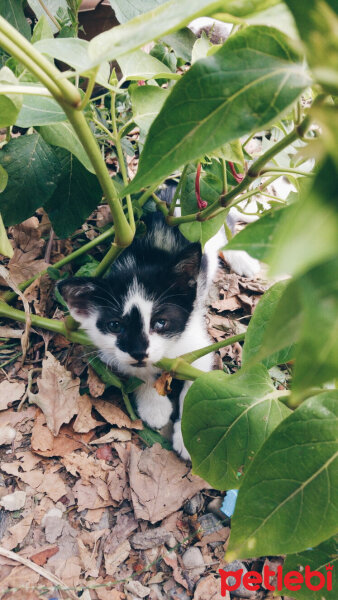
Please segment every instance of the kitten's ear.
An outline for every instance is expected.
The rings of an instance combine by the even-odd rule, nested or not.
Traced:
[[[67,279],[57,283],[57,288],[59,292],[64,299],[67,305],[71,315],[74,319],[81,323],[89,317],[95,305],[94,302],[95,292],[97,293],[100,287],[94,278],[80,277],[76,278]]]
[[[198,275],[200,270],[202,253],[200,243],[192,243],[182,250],[175,262],[173,267],[173,271],[177,284],[181,287],[193,287],[196,283]]]

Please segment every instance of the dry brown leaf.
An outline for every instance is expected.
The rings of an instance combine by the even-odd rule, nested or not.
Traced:
[[[216,542],[220,542],[218,541],[224,542],[229,538],[230,534],[230,528],[228,527],[223,527],[223,528],[208,535],[204,535],[201,540],[196,543],[195,545],[203,548],[205,546],[210,543]]]
[[[74,452],[67,455],[60,461],[72,475],[81,477],[83,483],[90,483],[91,478],[100,478],[105,481],[107,479],[107,475],[111,468],[105,461],[97,459],[93,456],[89,456],[84,452],[76,453]]]
[[[165,563],[172,568],[173,572],[173,576],[176,582],[183,586],[186,590],[189,587],[187,582],[182,573],[182,569],[179,567],[176,553],[172,552],[164,551],[162,557]]]
[[[125,428],[142,429],[143,427],[141,420],[132,421],[127,414],[122,411],[118,406],[109,402],[102,400],[97,400],[93,406],[107,422],[120,428]]]
[[[113,469],[109,468],[109,471],[107,479],[107,483],[110,495],[115,501],[119,503],[128,498],[129,496],[128,480],[126,471],[124,466],[121,462],[118,466]]]
[[[107,485],[102,480],[93,478],[92,483],[84,485],[80,479],[79,479],[74,486],[72,490],[77,500],[78,512],[87,509],[94,509],[103,508],[107,506],[117,506],[117,503],[111,499]]]
[[[99,573],[96,563],[96,553],[95,553],[88,549],[80,538],[78,538],[77,541],[79,552],[80,559],[82,564],[82,566],[85,572],[85,577],[92,577],[97,578]]]
[[[119,512],[117,516],[117,519],[115,524],[111,530],[105,542],[104,551],[107,554],[113,552],[118,546],[120,544],[130,536],[133,531],[138,528],[138,522],[131,513],[126,514],[122,514]]]
[[[37,486],[37,491],[46,493],[55,503],[63,496],[67,494],[67,488],[61,476],[57,473],[45,473],[42,481],[38,487]]]
[[[39,582],[40,575],[32,570],[25,566],[17,566],[13,568],[8,576],[1,580],[0,585],[0,597],[3,597],[1,591],[10,588],[21,588],[19,592],[20,595],[16,595],[16,600],[33,600],[34,596],[29,596],[27,592],[27,588],[35,586]],[[6,600],[9,598],[6,593]]]
[[[42,250],[45,244],[41,237],[41,233],[39,227],[39,220],[35,217],[31,217],[19,225],[15,226],[11,230],[15,247],[13,256],[8,263],[8,268],[14,282],[17,284],[30,278],[48,267],[44,260],[40,258],[42,254]]]
[[[41,458],[35,455],[31,452],[27,450],[23,452],[22,451],[18,452],[16,452],[16,456],[17,456],[20,462],[19,465],[22,469],[24,471],[30,471],[35,468],[37,464],[41,462]]]
[[[46,356],[42,364],[42,372],[41,376],[37,381],[39,392],[35,394],[28,392],[29,401],[38,405],[45,415],[48,428],[50,429],[54,436],[58,435],[61,425],[70,421],[74,415],[78,413],[80,396],[79,392],[80,378],[72,379],[71,373],[67,371],[51,353],[47,351]]]
[[[40,566],[41,566],[45,565],[48,559],[52,556],[56,554],[59,550],[58,546],[53,546],[37,553],[31,556],[30,555],[30,560],[36,564]]]
[[[8,409],[8,404],[16,401],[21,399],[21,398],[25,392],[26,387],[24,383],[14,382],[10,382],[5,380],[0,383],[0,411]]]
[[[169,373],[164,371],[156,380],[154,386],[156,390],[161,396],[165,396],[169,393],[171,392],[171,387],[172,377]]]
[[[144,519],[154,523],[174,512],[183,505],[184,501],[190,498],[202,489],[211,488],[208,484],[198,477],[189,473],[185,464],[175,453],[165,450],[158,443],[142,451],[132,444],[130,458],[129,478],[133,505],[136,518]]]
[[[54,437],[53,435],[46,425],[46,420],[44,415],[40,410],[33,426],[31,442],[32,449],[37,453],[45,457],[60,456],[64,456],[79,448],[82,448],[88,444],[93,436],[92,432],[82,434],[74,432],[71,425],[63,425],[57,437]]]
[[[99,438],[95,439],[90,442],[91,445],[106,444],[114,441],[118,441],[123,442],[131,440],[131,432],[127,429],[122,429],[112,428],[107,434]]]
[[[93,404],[90,397],[86,394],[81,396],[78,407],[78,414],[75,421],[73,425],[74,431],[81,433],[86,433],[105,423],[102,421],[100,422],[93,418],[91,413],[93,406]]]
[[[222,294],[220,298],[220,299],[216,301],[211,304],[212,308],[213,308],[219,312],[228,311],[233,311],[237,310],[241,308],[241,303],[236,296],[228,297],[222,297]]]
[[[34,419],[36,412],[37,412],[35,407],[31,407],[16,413],[13,409],[9,409],[0,413],[0,427],[3,425],[11,425],[13,428],[29,420]]]
[[[97,509],[87,509],[86,516],[85,514],[84,518],[87,523],[94,524],[99,523],[103,515],[105,508],[101,508]]]
[[[29,532],[33,519],[33,514],[28,514],[15,525],[9,528],[7,535],[3,537],[1,541],[1,545],[5,548],[11,550],[19,544],[21,544]]]
[[[99,600],[125,600],[126,598],[125,594],[115,589],[111,585],[106,587],[98,588],[95,590]],[[97,584],[107,584],[113,579],[109,578],[101,578],[97,580]],[[113,584],[114,586],[117,584]]]
[[[105,385],[96,373],[93,368],[89,365],[88,370],[88,377],[87,381],[89,388],[90,393],[92,397],[97,398],[101,397],[103,394],[105,390]]]
[[[81,566],[79,557],[75,556],[71,556],[58,565],[54,573],[62,580],[62,582],[66,585],[71,588],[79,585],[80,581],[81,570]]]
[[[114,551],[108,554],[104,552],[105,563],[105,567],[107,575],[114,575],[119,565],[127,559],[131,550],[131,547],[128,540],[123,541]]]

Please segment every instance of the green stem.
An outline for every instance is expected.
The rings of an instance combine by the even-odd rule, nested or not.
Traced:
[[[90,101],[93,90],[95,85],[96,77],[99,67],[96,67],[91,74],[89,78],[84,98],[83,99],[79,108],[81,109],[85,108],[89,101]]]
[[[124,403],[129,416],[133,422],[134,421],[138,419],[138,418],[134,411],[129,398],[128,394],[123,391],[123,389],[121,390]]]
[[[152,194],[157,188],[159,185],[159,183],[155,183],[157,184],[153,184],[151,187],[144,191],[140,198],[139,197],[138,203],[140,207],[141,208],[142,208]]]
[[[267,167],[267,168],[261,170],[260,174],[262,177],[262,175],[266,176],[271,175],[275,173],[286,174],[284,175],[292,174],[304,176],[313,176],[313,173],[305,172],[301,170],[290,168]]]
[[[71,332],[66,329],[65,324],[61,321],[53,319],[49,319],[32,314],[31,315],[31,322],[33,326],[48,330],[63,335],[72,342],[84,345],[91,345],[91,343],[87,336],[84,332]],[[4,302],[0,301],[0,316],[9,318],[24,323],[26,320],[25,312],[14,308],[8,305]]]
[[[102,260],[97,267],[94,273],[95,277],[103,276],[112,264],[123,251],[124,249],[123,247],[119,246],[114,242],[113,242],[110,248]]]
[[[14,94],[31,95],[45,97],[52,97],[52,95],[47,89],[40,86],[35,86],[13,85],[6,85],[0,84],[0,94],[7,94],[5,95]]]
[[[165,371],[170,372],[175,378],[185,380],[195,380],[200,376],[204,374],[204,371],[198,369],[181,359],[180,357],[173,359],[163,358],[154,365],[160,368]]]
[[[152,195],[152,199],[153,198],[157,206],[157,207],[162,213],[165,217],[168,215],[168,208],[166,202],[161,200],[153,191]]]
[[[70,254],[61,259],[52,265],[52,267],[58,269],[71,262],[82,255],[87,253],[101,243],[113,236],[115,231],[114,227],[111,227],[101,234],[78,249],[74,251]],[[21,291],[23,291],[37,279],[46,274],[47,274],[47,268],[34,276],[28,280],[19,284],[18,286]],[[7,291],[2,295],[1,299],[6,302],[10,302],[14,300],[17,296],[15,292]]]
[[[111,94],[111,115],[113,132],[115,140],[115,145],[119,161],[119,165],[124,185],[127,186],[129,182],[125,161],[124,154],[122,149],[121,140],[118,133],[117,126],[116,118],[115,97],[116,96],[113,91]],[[128,217],[130,226],[133,232],[135,232],[135,222],[133,208],[130,194],[126,194],[126,198],[128,213]]]
[[[233,336],[221,341],[193,351],[182,355],[179,358],[186,362],[190,364],[196,360],[210,353],[215,352],[221,348],[229,346],[237,342],[245,340],[245,333],[241,333]]]
[[[223,196],[226,195],[227,191],[227,176],[226,163],[225,159],[221,158],[222,173],[223,189],[222,194]]]
[[[43,1],[44,0],[38,0],[38,1],[43,9],[47,15],[57,28],[60,32],[61,28],[61,26],[60,25],[54,16],[49,10],[48,8]]]
[[[178,198],[186,178],[188,168],[189,164],[187,164],[183,169],[182,173],[177,186],[171,203],[169,209],[169,216],[173,216],[177,203]]]

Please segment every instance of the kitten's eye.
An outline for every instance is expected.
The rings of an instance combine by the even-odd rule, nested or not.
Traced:
[[[154,325],[153,329],[158,332],[161,332],[165,330],[167,325],[167,321],[164,319],[158,319],[154,324]]]
[[[107,326],[108,330],[112,333],[120,333],[122,329],[122,325],[119,321],[115,320],[114,320],[107,322]]]

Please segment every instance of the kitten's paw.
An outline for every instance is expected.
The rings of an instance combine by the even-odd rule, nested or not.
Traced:
[[[181,428],[181,420],[175,422],[174,427],[173,436],[172,440],[173,448],[178,455],[184,460],[191,460],[190,456],[184,444]]]
[[[261,269],[259,261],[256,259],[251,257],[248,253],[244,251],[229,250],[223,252],[224,259],[229,265],[232,271],[241,276],[249,278],[253,278],[259,273]]]
[[[168,423],[173,409],[171,401],[165,396],[159,396],[156,392],[156,397],[152,397],[149,393],[150,397],[143,399],[140,402],[137,398],[137,403],[138,413],[141,419],[152,428],[156,429],[160,429]]]

